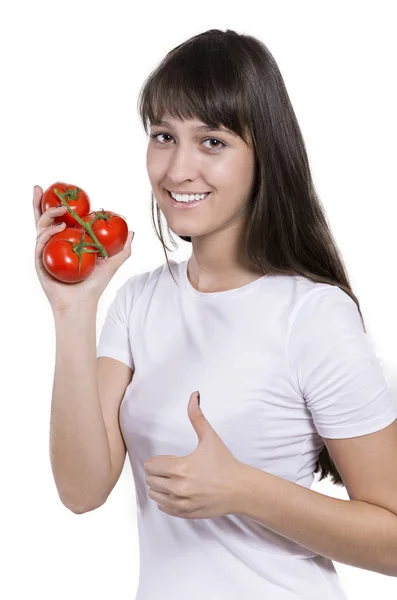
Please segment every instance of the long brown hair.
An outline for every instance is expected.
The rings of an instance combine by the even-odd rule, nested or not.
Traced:
[[[165,112],[179,119],[190,119],[196,117],[215,129],[222,125],[234,131],[248,144],[250,134],[255,155],[255,179],[251,197],[248,203],[244,244],[248,258],[263,274],[300,275],[312,281],[338,286],[354,300],[366,331],[358,300],[352,290],[347,273],[311,175],[305,143],[278,66],[268,48],[257,38],[230,30],[213,29],[194,36],[170,51],[145,81],[139,96],[138,111],[147,135],[149,124],[158,124]],[[329,475],[335,485],[344,486],[343,481],[325,445],[318,457],[315,473],[321,468],[320,481]],[[154,214],[154,198],[152,193],[152,220],[157,236],[162,243],[168,267],[172,276],[166,250],[172,251],[164,241],[160,210],[157,203],[157,229]],[[167,231],[175,249],[178,247],[167,224]],[[185,241],[191,242],[191,236],[177,236]]]

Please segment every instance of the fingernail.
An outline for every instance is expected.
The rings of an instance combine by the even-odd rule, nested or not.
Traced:
[[[59,222],[55,224],[57,226],[65,224],[65,222]]]
[[[198,404],[200,407],[200,392],[198,391],[197,390]]]

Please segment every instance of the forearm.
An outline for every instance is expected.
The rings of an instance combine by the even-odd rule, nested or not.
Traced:
[[[53,474],[60,498],[67,507],[74,511],[85,510],[101,501],[109,480],[111,469],[110,448],[99,396],[96,359],[96,321],[97,309],[96,305],[89,305],[54,314],[56,330],[56,359],[51,409],[50,452]]]
[[[263,525],[267,528],[316,553],[341,563],[391,576],[397,577],[397,516],[383,508],[361,501],[338,499],[320,493],[245,464],[238,485],[238,513],[248,517]]]

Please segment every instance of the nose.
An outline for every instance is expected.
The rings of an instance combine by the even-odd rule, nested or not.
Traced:
[[[174,182],[177,188],[181,186],[178,182],[183,182],[187,180],[195,181],[195,180],[199,179],[198,174],[200,165],[199,158],[193,148],[181,145],[173,150],[167,171],[169,180]]]

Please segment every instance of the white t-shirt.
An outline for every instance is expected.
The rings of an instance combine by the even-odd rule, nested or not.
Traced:
[[[186,519],[174,517],[160,511],[155,501],[149,497],[143,462],[156,455],[186,456],[197,448],[198,439],[187,414],[188,400],[193,391],[200,390],[202,410],[212,426],[239,461],[309,488],[313,482],[315,465],[324,443],[321,437],[347,438],[375,432],[391,424],[397,417],[397,411],[385,376],[370,339],[363,329],[357,306],[351,298],[337,286],[313,282],[301,276],[266,275],[237,289],[212,293],[197,292],[187,277],[187,260],[178,263],[169,259],[177,284],[172,279],[166,262],[151,271],[131,276],[119,289],[108,311],[98,343],[97,356],[108,356],[123,362],[136,371],[120,406],[120,427],[124,437],[135,482],[140,550],[140,576],[136,600],[242,600],[346,600],[333,562],[243,516],[231,515],[209,519]]]

